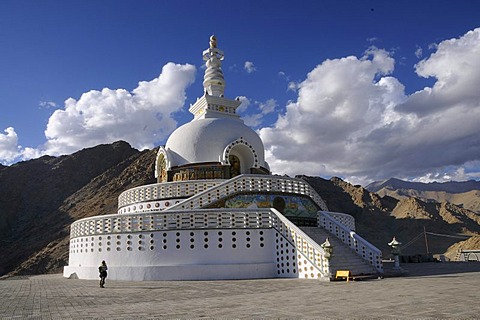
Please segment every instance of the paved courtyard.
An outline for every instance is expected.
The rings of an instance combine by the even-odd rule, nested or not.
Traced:
[[[108,281],[104,289],[99,288],[97,281],[72,279],[65,279],[60,274],[12,277],[0,281],[0,319],[7,319],[180,319],[203,318],[242,319],[281,318],[296,319],[300,318],[339,319],[437,319],[441,318],[480,319],[480,263],[465,263],[425,263],[402,265],[410,271],[409,276],[350,282],[321,282],[313,280],[283,279],[221,281],[155,281],[142,282]]]

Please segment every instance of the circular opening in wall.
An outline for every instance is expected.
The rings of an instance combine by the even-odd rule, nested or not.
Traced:
[[[235,236],[236,234],[235,230],[234,232],[233,230],[232,235]]]
[[[236,242],[236,238],[232,238],[232,242]]]
[[[167,237],[167,233],[163,233],[163,237]]]
[[[194,249],[195,246],[192,244],[190,246],[191,249]]]
[[[219,231],[218,234],[220,236],[222,236],[223,232],[222,234],[222,231]]]
[[[138,242],[140,245],[144,243],[142,242],[144,241],[140,240]]]
[[[248,236],[246,239],[247,242],[251,240],[250,239]]]
[[[247,230],[246,235],[250,235],[250,231],[248,231]]]
[[[154,246],[150,246],[150,250],[154,250]]]
[[[152,234],[151,232],[150,237],[153,238],[154,236],[153,232]]]
[[[142,237],[143,239],[143,235],[141,233],[138,237],[141,239]]]
[[[131,235],[127,235],[127,239],[131,239]]]
[[[111,243],[110,241],[107,241],[107,242],[108,247]]]
[[[249,248],[252,246],[250,244],[246,244],[246,247]]]
[[[207,236],[208,234],[208,232],[204,232],[204,235]]]
[[[190,236],[194,237],[192,236],[194,236],[194,232],[190,232]]]
[[[236,248],[236,244],[232,244],[232,248]]]
[[[262,237],[260,237],[260,241],[264,241],[264,238]]]
[[[154,242],[153,238],[151,241],[150,239],[150,244],[153,244]]]
[[[208,238],[204,238],[204,242],[208,242],[210,240]]]
[[[166,244],[165,246],[164,244],[163,249],[166,250],[167,248]]]
[[[180,241],[179,237],[178,239],[177,237],[176,242],[179,243]]]
[[[260,247],[264,247],[264,244],[262,243],[260,243]]]
[[[163,243],[167,243],[167,239],[163,239],[162,241]]]
[[[193,243],[194,242],[194,238],[191,238],[190,241],[191,242]]]
[[[208,244],[205,244],[204,247],[206,250],[208,248]]]
[[[119,235],[117,235],[117,239],[121,239],[121,236]]]
[[[108,248],[105,250],[110,251],[111,250],[110,247],[106,247]]]
[[[180,245],[176,245],[176,249],[180,249]]]
[[[177,231],[176,236],[179,237],[180,235],[179,231],[178,233]]]
[[[259,233],[260,235],[264,235],[262,234],[265,232],[261,231]]]

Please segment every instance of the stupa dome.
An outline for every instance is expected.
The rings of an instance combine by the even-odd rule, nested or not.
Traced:
[[[175,130],[166,142],[165,149],[169,155],[170,167],[181,166],[187,164],[194,164],[218,162],[224,163],[229,160],[224,158],[229,154],[233,154],[240,158],[241,162],[250,167],[262,167],[267,168],[264,159],[264,147],[260,138],[256,132],[237,119],[229,118],[208,118],[204,119],[199,119],[185,124]]]

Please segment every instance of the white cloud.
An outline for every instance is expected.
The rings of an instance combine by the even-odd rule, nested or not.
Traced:
[[[420,46],[416,46],[416,49],[414,53],[417,58],[421,58],[423,54],[423,51],[421,47]]]
[[[244,65],[244,69],[245,69],[247,73],[252,73],[256,71],[256,67],[255,67],[253,62],[249,61],[246,61]]]
[[[46,109],[53,108],[57,108],[57,104],[55,102],[51,101],[40,101],[39,106]]]
[[[47,141],[44,147],[46,153],[56,155],[74,152],[79,149],[104,143],[111,143],[118,140],[125,140],[138,149],[150,148],[168,136],[176,127],[176,122],[172,117],[172,113],[180,110],[185,101],[185,90],[194,80],[195,67],[191,65],[181,65],[168,63],[163,68],[159,77],[151,81],[142,81],[132,92],[122,89],[113,90],[106,88],[100,91],[93,90],[82,95],[78,101],[72,98],[66,99],[64,109],[55,111],[49,119],[45,133]]]
[[[297,91],[299,87],[299,83],[292,81],[288,83],[287,91],[291,91],[295,92]]]
[[[0,163],[5,164],[9,164],[21,155],[21,153],[18,147],[18,137],[13,127],[9,127],[4,130],[5,134],[0,134]]]
[[[263,119],[263,115],[260,113],[253,113],[255,114],[251,114],[243,116],[242,117],[242,118],[245,124],[250,127],[255,128],[259,127],[262,123]]]
[[[277,108],[277,103],[275,99],[269,99],[264,103],[258,103],[259,111],[260,109],[261,114],[266,115],[271,113],[275,111],[276,106]]]
[[[45,154],[56,155],[72,153],[80,149],[104,143],[111,143],[118,140],[125,140],[138,149],[151,148],[164,139],[175,129],[177,124],[171,115],[181,109],[186,99],[185,90],[194,81],[195,67],[189,64],[181,65],[168,63],[163,68],[159,77],[149,81],[142,81],[132,92],[122,89],[113,90],[106,88],[100,91],[93,90],[82,95],[78,101],[72,98],[66,99],[64,108],[55,110],[49,119],[45,133],[47,140],[45,144],[37,148],[28,147],[24,148],[18,144],[18,137],[14,129],[10,127],[5,130],[6,134],[0,134],[0,162],[7,164],[20,160],[26,160],[38,157]],[[46,101],[39,104],[44,107],[56,107],[55,103]]]
[[[425,77],[434,76],[437,80],[432,88],[426,88],[408,97],[404,96],[404,86],[395,78],[388,75],[393,71],[394,59],[384,50],[370,48],[362,58],[352,56],[340,59],[327,60],[312,70],[299,85],[297,101],[287,104],[286,111],[272,127],[260,129],[260,134],[265,144],[267,160],[274,173],[323,175],[328,176],[338,175],[355,182],[392,177],[409,178],[438,174],[445,178],[473,178],[480,170],[480,91],[478,85],[480,78],[480,29],[476,29],[457,39],[444,41],[438,45],[437,51],[419,63],[416,68],[418,74]]]
[[[251,100],[244,96],[240,96],[236,98],[241,101],[241,105],[237,109],[237,113],[242,114],[242,118],[245,124],[253,128],[258,128],[264,121],[264,117],[269,114],[273,113],[278,105],[276,99],[269,99],[264,102],[255,101],[252,105]]]
[[[240,106],[236,109],[237,113],[241,113],[245,112],[250,105],[251,103],[249,99],[247,97],[243,96],[240,96],[236,98],[237,100],[241,101],[241,102]]]

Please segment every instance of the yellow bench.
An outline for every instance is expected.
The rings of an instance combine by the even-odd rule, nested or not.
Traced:
[[[335,279],[342,278],[346,278],[346,280],[348,283],[350,279],[354,279],[353,278],[351,275],[351,274],[350,270],[337,270],[336,273]]]

